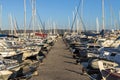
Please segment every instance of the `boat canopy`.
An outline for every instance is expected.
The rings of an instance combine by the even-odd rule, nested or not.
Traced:
[[[42,33],[35,33],[36,36],[43,37],[43,38],[48,36],[46,35],[48,34]]]
[[[8,37],[19,38],[17,36],[5,34],[0,34],[0,37]]]

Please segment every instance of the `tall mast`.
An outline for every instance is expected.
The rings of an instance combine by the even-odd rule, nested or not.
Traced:
[[[78,18],[76,17],[76,24],[75,25],[76,26],[76,32],[78,33]],[[78,14],[78,12],[77,12],[77,7],[75,7],[75,14]],[[77,15],[76,15],[77,16]]]
[[[104,0],[102,0],[102,27],[103,31],[105,28],[105,24],[104,13]]]
[[[12,25],[13,27],[12,17],[11,13],[9,14],[8,15],[8,20],[10,28],[9,33],[10,34],[12,34]]]
[[[11,13],[9,16],[10,22],[11,33],[13,36],[13,19]]]
[[[26,0],[24,0],[24,36],[26,36]]]
[[[71,28],[71,32],[73,32],[74,23],[75,23],[77,15],[77,14],[76,12],[75,16],[73,12],[73,19],[74,17],[73,22]],[[79,4],[77,8],[77,12],[78,12],[80,6],[81,0],[79,2]]]
[[[73,22],[75,17],[75,12],[73,10]],[[73,29],[73,32],[75,32],[75,29]],[[75,26],[74,24],[73,27]]]
[[[83,0],[81,2],[81,18],[83,15]]]
[[[68,32],[70,32],[70,19],[68,15]]]
[[[32,20],[33,32],[34,34],[35,26],[35,22],[36,10],[36,0],[32,0]]]
[[[111,19],[111,29],[113,26],[113,17],[112,6],[110,6],[111,17],[110,15]]]
[[[54,21],[53,24],[54,34],[56,34],[55,29],[56,25]]]
[[[17,26],[17,23],[15,18],[13,19],[14,27],[14,35],[17,36],[17,28],[16,30]]]
[[[81,2],[81,13],[80,17],[83,18],[83,4],[84,6],[83,0]],[[80,34],[82,31],[82,26],[83,28],[82,20],[81,18],[80,23]]]
[[[76,22],[76,24],[77,28],[76,26],[77,32],[78,34],[79,32],[79,21],[77,17]]]
[[[119,23],[118,21],[119,25],[118,23],[119,27],[118,29],[120,29],[120,10],[119,12]]]
[[[97,32],[98,34],[99,32],[99,23],[98,18],[97,16],[96,20]]]
[[[0,30],[1,32],[2,24],[2,5],[0,5]]]

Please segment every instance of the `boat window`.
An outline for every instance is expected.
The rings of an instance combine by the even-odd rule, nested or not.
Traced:
[[[81,38],[80,41],[88,41],[88,39],[86,38]]]
[[[103,63],[104,66],[106,66],[106,63]]]
[[[111,56],[115,56],[116,54],[117,53],[112,53]]]
[[[95,48],[100,48],[100,46],[95,46]]]
[[[0,65],[3,64],[3,61],[0,61]]]
[[[16,42],[13,42],[14,45],[17,45]]]
[[[94,46],[89,46],[89,48],[94,48]]]
[[[12,46],[12,43],[11,42],[7,42],[8,46]]]
[[[80,45],[80,47],[87,47],[84,45]]]
[[[89,43],[94,43],[95,41],[96,40],[92,39],[87,42]]]

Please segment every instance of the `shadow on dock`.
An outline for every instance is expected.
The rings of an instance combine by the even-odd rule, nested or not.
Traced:
[[[76,63],[68,61],[63,61],[66,63],[72,64],[76,64]]]
[[[77,74],[84,75],[80,72],[74,71],[75,70],[65,69],[66,70],[70,72],[72,72]]]
[[[72,59],[74,58],[69,56],[63,55],[59,55],[66,58]]]

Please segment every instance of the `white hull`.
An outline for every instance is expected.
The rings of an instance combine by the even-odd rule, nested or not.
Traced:
[[[103,80],[108,80],[107,78],[110,77],[110,75],[113,74],[111,73],[109,74],[108,72],[107,76],[105,75],[106,73],[105,72],[106,72],[107,69],[110,69],[115,67],[118,66],[118,64],[113,62],[110,62],[110,61],[104,61],[104,60],[100,60],[100,61],[98,61],[99,68],[102,75]],[[104,74],[105,73],[105,74]],[[116,79],[117,80],[117,79]]]
[[[7,70],[3,70],[1,71],[0,72],[0,80],[8,80],[12,73],[12,72]]]

